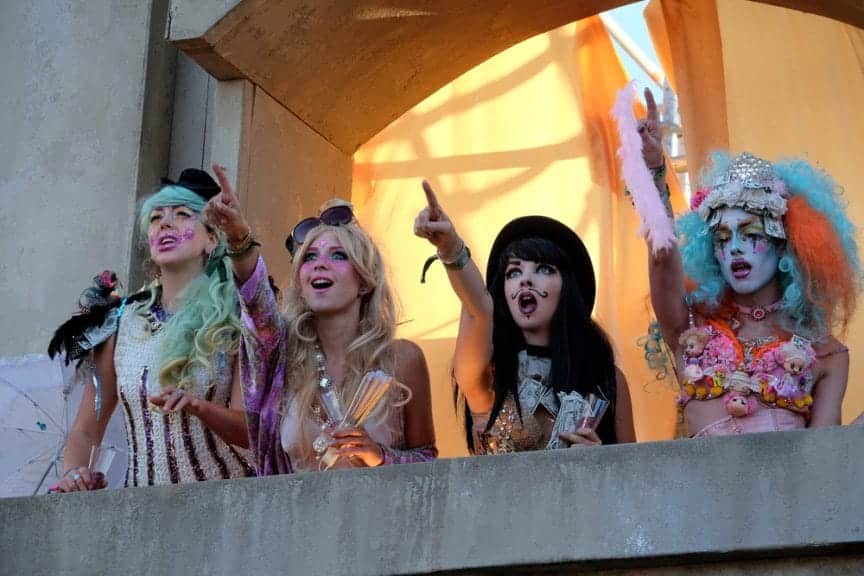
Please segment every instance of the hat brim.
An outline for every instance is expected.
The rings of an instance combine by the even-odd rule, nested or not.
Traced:
[[[571,261],[582,299],[589,315],[593,309],[596,296],[596,281],[591,258],[584,244],[575,232],[557,220],[544,216],[535,215],[516,218],[504,226],[498,234],[492,246],[487,264],[486,278],[487,286],[491,292],[491,284],[498,273],[499,261],[503,250],[514,241],[526,238],[541,238],[549,240],[559,246]]]
[[[185,188],[201,197],[206,201],[208,201],[221,192],[221,189],[211,178],[211,182],[192,182],[183,178],[182,174],[180,180],[175,181],[165,177],[160,178],[162,186],[176,186]]]

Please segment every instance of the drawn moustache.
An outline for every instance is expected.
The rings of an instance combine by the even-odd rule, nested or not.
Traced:
[[[532,287],[527,288],[521,288],[513,292],[510,296],[511,300],[515,300],[522,292],[532,292],[538,296],[542,298],[548,298],[549,292],[536,289]]]

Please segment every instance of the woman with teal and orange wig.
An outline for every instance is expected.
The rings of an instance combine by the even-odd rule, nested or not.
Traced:
[[[726,435],[839,424],[849,365],[848,349],[832,335],[844,332],[854,312],[862,278],[854,227],[846,215],[838,186],[828,174],[800,158],[771,162],[745,152],[734,156],[719,151],[712,156],[691,202],[691,210],[677,220],[677,240],[663,245],[660,236],[650,235],[671,221],[671,208],[657,218],[644,209],[640,211],[649,233],[651,294],[653,307],[665,338],[674,354],[681,389],[679,397],[690,436]],[[641,165],[627,164],[636,154],[625,145],[622,150],[625,178],[639,187],[639,170],[652,173],[657,189],[665,189],[665,173],[656,104],[647,90],[648,117],[633,128],[641,138]],[[634,193],[636,208],[647,204]],[[619,118],[619,127],[626,124],[626,118]]]

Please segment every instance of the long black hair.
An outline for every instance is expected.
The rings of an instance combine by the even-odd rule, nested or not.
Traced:
[[[521,407],[518,400],[518,353],[527,348],[523,333],[514,320],[508,306],[504,286],[505,275],[508,260],[515,259],[546,263],[555,266],[562,275],[562,287],[559,303],[551,321],[549,354],[551,361],[549,385],[556,393],[577,391],[584,396],[600,392],[611,403],[596,432],[604,444],[617,443],[615,428],[616,371],[613,350],[605,333],[599,325],[593,321],[581,295],[571,259],[558,244],[542,237],[529,237],[515,240],[501,251],[495,273],[486,282],[493,301],[493,348],[492,359],[494,400],[486,430],[491,429],[507,397],[512,395],[516,402],[517,410],[521,418]],[[469,450],[474,451],[471,411],[465,406],[466,438]]]

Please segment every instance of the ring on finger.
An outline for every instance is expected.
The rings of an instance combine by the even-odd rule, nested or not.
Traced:
[[[72,480],[77,482],[81,477],[80,473],[76,472],[74,472],[71,476],[71,478]]]

